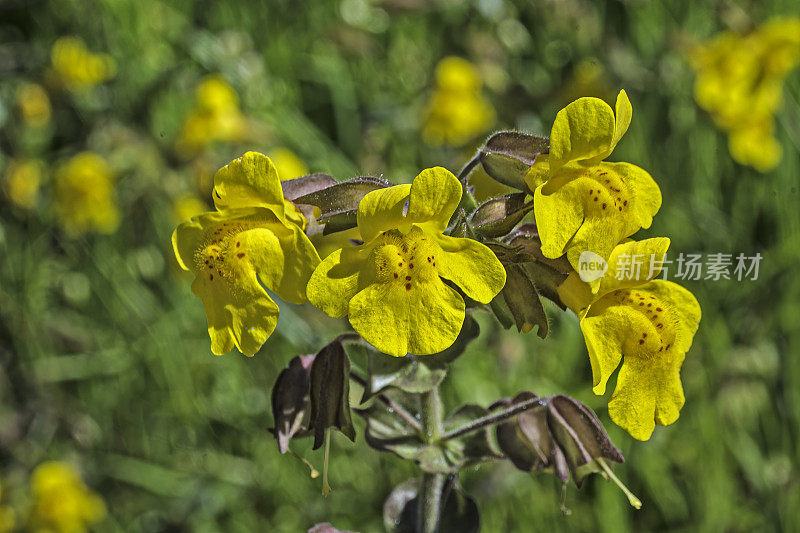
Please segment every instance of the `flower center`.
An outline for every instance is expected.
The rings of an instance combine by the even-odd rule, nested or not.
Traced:
[[[590,185],[587,196],[587,214],[604,214],[610,210],[621,212],[628,209],[629,192],[622,176],[611,170],[600,168],[592,168],[586,170],[585,177],[589,180],[593,181],[595,185]]]
[[[396,231],[387,232],[378,237],[378,242],[372,252],[370,261],[373,267],[373,273],[377,281],[381,283],[395,283],[402,286],[407,290],[411,290],[415,284],[428,282],[438,276],[436,265],[437,254],[441,252],[440,248],[418,228],[414,227],[408,234],[403,235]]]
[[[623,345],[623,353],[633,355],[648,357],[670,349],[675,344],[677,318],[673,314],[671,308],[661,300],[648,292],[634,289],[630,290],[619,290],[612,294],[619,304],[638,310],[642,318],[633,321],[630,334]]]
[[[240,275],[241,270],[247,260],[247,253],[241,234],[246,231],[263,226],[265,222],[258,220],[239,220],[227,222],[221,222],[208,228],[205,238],[198,247],[195,256],[195,275],[204,276],[211,282],[231,281]]]

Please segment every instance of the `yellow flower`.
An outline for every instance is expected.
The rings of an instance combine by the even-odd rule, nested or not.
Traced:
[[[773,19],[747,35],[725,32],[690,50],[689,61],[696,73],[694,92],[697,103],[710,113],[715,123],[729,134],[729,147],[734,160],[764,172],[776,167],[781,158],[781,150],[774,136],[774,116],[782,103],[782,86],[788,73],[800,63],[800,17]]]
[[[16,95],[16,102],[23,120],[30,126],[41,127],[49,122],[51,115],[51,108],[50,101],[46,92],[40,85],[32,83],[27,83],[18,89]]]
[[[8,198],[17,206],[24,209],[30,209],[34,207],[38,196],[38,192],[42,181],[42,165],[39,161],[33,160],[12,160],[6,168],[5,177],[3,184],[3,191]]]
[[[548,258],[557,258],[566,253],[568,261],[577,271],[579,256],[587,250],[607,259],[615,245],[641,228],[648,228],[661,204],[661,191],[648,172],[632,164],[604,162],[626,131],[631,121],[632,109],[625,91],[620,91],[616,101],[616,113],[602,100],[589,97],[577,99],[558,113],[551,130],[549,157],[540,156],[525,178],[527,184],[534,192],[534,213],[542,244],[542,253]],[[597,290],[599,281],[592,281],[592,290]]]
[[[177,144],[177,150],[186,155],[191,155],[195,154],[214,142],[221,141],[235,142],[243,139],[246,131],[246,120],[238,106],[238,98],[233,88],[219,75],[211,75],[203,79],[196,89],[195,96],[195,107],[184,121]]]
[[[106,516],[106,509],[103,500],[84,484],[75,468],[64,462],[47,462],[39,465],[33,473],[31,484],[33,503],[31,514],[31,525],[35,531],[50,531],[58,533],[74,533],[86,531],[88,525],[99,522]]]
[[[481,94],[482,79],[476,67],[466,60],[456,57],[447,57],[440,61],[436,69],[436,79],[437,85],[427,107],[422,135],[429,144],[446,144],[454,146],[461,146],[489,129],[495,120],[495,112],[492,106]]]
[[[613,421],[639,440],[649,440],[656,424],[669,425],[677,420],[684,398],[680,377],[680,368],[699,325],[701,310],[694,296],[687,290],[672,282],[651,279],[661,271],[659,267],[650,272],[649,261],[651,257],[661,262],[669,245],[669,238],[654,238],[637,242],[631,241],[618,245],[611,254],[607,271],[601,280],[596,294],[573,272],[558,289],[562,301],[578,314],[590,358],[596,395],[604,395],[608,379],[621,363],[615,390],[609,403],[609,413]],[[620,275],[625,257],[645,260],[641,270],[632,276]]]
[[[62,37],[55,42],[51,51],[52,70],[57,82],[69,90],[81,90],[90,88],[110,79],[116,74],[116,65],[113,59],[105,54],[95,54],[87,50],[84,43],[80,38],[72,37]]]
[[[196,195],[193,193],[186,193],[176,199],[173,205],[173,212],[175,220],[179,223],[207,211],[208,207],[206,203]]]
[[[468,297],[486,304],[505,286],[505,269],[488,247],[471,239],[449,237],[443,234],[461,198],[462,188],[457,178],[443,168],[437,167],[422,171],[412,183],[369,192],[360,202],[357,214],[358,226],[364,245],[336,251],[326,258],[313,273],[308,285],[308,296],[311,303],[336,319],[348,316],[352,326],[365,340],[382,352],[395,356],[435,354],[449,347],[457,337],[465,317],[465,303],[461,295],[442,280],[447,279],[462,289]]]
[[[294,205],[284,199],[278,175],[272,162],[262,154],[249,152],[219,170],[214,177],[214,201],[217,211],[201,214],[178,226],[172,237],[174,251],[181,267],[196,275],[191,289],[203,302],[207,318],[212,352],[217,355],[225,354],[235,348],[250,357],[257,352],[276,327],[280,310],[261,284],[288,302],[300,304],[306,301],[306,285],[313,270],[319,263],[319,256],[302,229],[306,221]]]
[[[308,169],[301,159],[293,152],[287,148],[283,147],[279,147],[270,151],[269,156],[272,160],[282,180],[288,180],[303,176],[308,174]]]
[[[16,523],[16,514],[11,507],[4,505],[0,505],[0,533],[9,533],[13,531]],[[2,496],[2,484],[0,484],[0,500]]]
[[[66,232],[74,236],[93,230],[102,233],[112,234],[119,225],[120,216],[117,208],[111,170],[107,162],[98,154],[90,152],[82,152],[56,168],[54,179],[54,187],[57,214]]]

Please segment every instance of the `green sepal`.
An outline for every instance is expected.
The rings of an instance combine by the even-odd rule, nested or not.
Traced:
[[[480,205],[472,215],[469,222],[475,234],[487,238],[496,238],[506,235],[512,231],[516,225],[520,223],[527,213],[533,209],[533,202],[525,204],[526,193],[515,193],[488,200]]]
[[[313,449],[318,449],[324,442],[325,430],[330,427],[335,427],[351,440],[355,442],[355,432],[351,418],[349,399],[350,362],[341,342],[337,339],[325,346],[315,357],[311,367],[310,384],[311,412],[311,426],[314,436],[314,442]]]
[[[502,293],[504,299],[513,317],[518,330],[522,333],[529,333],[535,326],[539,327],[537,333],[540,338],[545,339],[549,330],[548,319],[536,287],[525,268],[519,264],[511,264],[506,266],[507,277]]]
[[[498,182],[513,188],[530,193],[524,179],[526,174],[535,161],[537,155],[549,153],[549,138],[511,131],[502,131],[491,136],[479,153],[479,158],[482,165],[487,174]]]
[[[271,402],[274,421],[274,427],[270,430],[277,439],[280,453],[285,453],[289,447],[289,441],[293,438],[299,438],[309,436],[310,412],[310,382],[311,366],[315,356],[296,356],[290,360],[289,364],[279,373],[271,393]]]

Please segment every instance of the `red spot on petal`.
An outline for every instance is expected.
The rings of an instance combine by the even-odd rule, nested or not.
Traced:
[[[602,209],[606,209],[606,205],[608,204],[604,203],[602,205]]]
[[[410,270],[411,269],[415,268],[414,267],[414,266],[411,262],[409,265]]]
[[[410,281],[411,280],[411,276],[407,276],[404,278],[408,281]]]
[[[237,249],[239,246],[240,248],[240,244],[242,243],[238,242],[236,244]]]
[[[246,255],[243,253],[238,253],[237,256],[240,260],[241,259]]]
[[[403,263],[401,261],[399,264],[398,262],[398,267],[402,267]]]
[[[409,283],[408,282],[405,286],[406,290],[411,290],[411,284]]]
[[[398,273],[394,273],[394,277],[396,280],[399,276]]]
[[[662,310],[662,308],[658,307],[657,306],[656,311],[661,312]]]
[[[640,346],[641,345],[645,342],[643,339],[640,339],[639,342]]]
[[[213,274],[210,274],[209,279],[213,281]]]

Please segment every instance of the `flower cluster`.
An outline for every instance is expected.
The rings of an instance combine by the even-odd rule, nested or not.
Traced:
[[[89,89],[114,77],[116,73],[116,64],[110,56],[105,54],[97,54],[90,52],[80,38],[72,37],[62,37],[55,42],[51,51],[51,58],[52,64],[51,73],[54,83],[72,91],[77,91]]]
[[[579,98],[557,113],[549,139],[505,131],[492,136],[476,157],[489,175],[518,192],[492,199],[475,208],[465,181],[476,162],[468,164],[461,180],[440,166],[423,170],[410,184],[394,185],[371,177],[339,182],[324,174],[313,174],[282,182],[271,159],[251,151],[223,168],[214,176],[214,212],[201,214],[180,225],[172,236],[178,263],[196,276],[191,290],[204,301],[213,353],[222,355],[235,347],[247,355],[254,355],[274,330],[280,310],[261,284],[288,302],[309,302],[333,318],[347,318],[358,336],[382,353],[398,357],[439,354],[449,349],[464,332],[467,309],[487,304],[506,328],[515,323],[523,334],[538,326],[538,336],[547,337],[548,322],[540,295],[576,312],[588,347],[596,394],[603,394],[610,376],[620,368],[609,410],[612,419],[637,439],[649,439],[656,425],[674,423],[684,402],[679,370],[700,322],[700,307],[690,292],[671,282],[653,279],[664,265],[669,239],[629,240],[639,229],[649,227],[661,204],[661,191],[647,171],[626,162],[605,162],[630,126],[633,109],[624,90],[619,93],[614,109],[598,98]],[[629,257],[653,257],[659,260],[626,276],[617,272]],[[586,255],[605,269],[585,277]],[[309,238],[334,249],[323,261]],[[533,210],[535,225],[522,221]]]
[[[649,227],[661,203],[661,192],[651,176],[641,168],[628,163],[610,163],[605,161],[628,128],[632,117],[632,108],[625,91],[620,91],[614,110],[598,98],[581,98],[568,105],[558,113],[551,130],[549,155],[538,155],[524,180],[534,193],[534,212],[544,257],[555,258],[565,255],[575,271],[557,288],[561,301],[579,315],[593,370],[595,394],[604,394],[607,380],[624,358],[609,408],[611,418],[637,439],[648,440],[656,423],[666,425],[676,421],[684,400],[678,372],[700,321],[700,307],[690,292],[671,282],[651,279],[661,270],[643,269],[644,276],[616,276],[619,256],[664,257],[670,240],[659,238],[637,242],[626,240],[639,229]],[[586,254],[608,264],[603,276],[579,277]]]
[[[185,155],[193,155],[201,151],[210,144],[219,141],[237,141],[243,138],[246,128],[246,119],[240,110],[237,94],[221,75],[212,75],[203,79],[196,89],[195,94],[195,106],[184,121],[176,147],[179,152]]]
[[[41,127],[48,123],[51,117],[52,110],[50,100],[47,93],[41,85],[34,83],[26,83],[19,87],[16,93],[16,104],[24,123],[33,127]]]
[[[800,61],[800,17],[773,19],[745,36],[729,30],[696,47],[690,52],[690,62],[696,73],[695,98],[700,106],[710,112],[716,124],[729,133],[729,149],[734,159],[740,163],[751,166],[761,171],[769,171],[777,165],[781,156],[781,146],[774,137],[775,122],[774,116],[782,102],[782,85],[787,75]]]
[[[482,82],[481,76],[476,67],[465,59],[454,57],[447,57],[439,62],[436,68],[436,87],[428,103],[422,136],[431,144],[445,144],[453,146],[462,146],[488,130],[495,121],[495,112],[492,106],[481,94]]]

